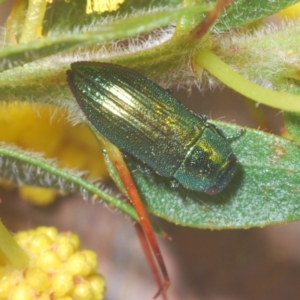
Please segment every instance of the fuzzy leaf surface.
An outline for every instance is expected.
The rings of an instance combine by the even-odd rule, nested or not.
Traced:
[[[100,14],[96,12],[88,14],[86,12],[86,7],[87,3],[86,0],[68,1],[58,0],[48,4],[48,8],[45,17],[46,22],[43,27],[43,33],[44,35],[54,30],[75,30],[84,26],[88,26],[86,28],[90,28],[90,24],[94,24],[98,22],[103,22],[105,19],[109,22],[126,17],[127,18],[134,15],[141,15],[156,11],[161,11],[178,8],[180,1],[178,0],[156,0],[152,1],[144,0],[127,0],[122,3],[117,10],[109,12],[104,12]]]
[[[165,26],[175,21],[182,16],[192,16],[198,13],[199,14],[205,10],[205,6],[199,4],[198,6],[154,12],[133,16],[107,23],[100,24],[92,30],[86,31],[61,33],[59,31],[42,39],[23,44],[3,47],[0,51],[0,71],[27,63],[75,47],[93,45],[98,45],[107,42],[133,36],[151,31],[161,26]]]
[[[217,22],[215,26],[215,30],[224,30],[240,26],[244,24],[249,23],[276,13],[285,8],[298,2],[297,0],[263,0],[265,1],[257,0],[234,0],[225,10],[221,17]],[[213,0],[208,2],[214,2]]]
[[[0,143],[0,160],[1,178],[4,178],[19,185],[23,185],[24,184],[34,186],[56,189],[64,192],[71,193],[77,192],[81,193],[84,198],[90,198],[94,195],[96,195],[101,199],[118,208],[136,220],[138,220],[136,213],[131,205],[111,195],[98,186],[100,185],[84,179],[84,172],[77,172],[73,170],[68,170],[58,167],[55,160],[45,159],[39,154],[32,152],[25,151],[19,148],[4,143]]]
[[[133,172],[134,177],[149,211],[156,215],[175,223],[185,226],[216,229],[231,228],[246,228],[286,222],[300,219],[300,149],[295,143],[272,135],[248,128],[245,134],[232,143],[233,150],[239,161],[238,169],[233,179],[222,193],[212,196],[202,193],[189,191],[181,187],[176,189],[170,187],[170,180],[156,175],[145,175],[137,171]],[[218,122],[213,122],[218,126],[223,129],[226,134],[231,135],[241,128],[237,126]]]

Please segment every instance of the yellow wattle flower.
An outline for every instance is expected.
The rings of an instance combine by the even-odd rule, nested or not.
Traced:
[[[282,18],[285,17],[291,19],[296,19],[300,17],[300,2],[299,2],[295,4],[290,6],[283,10],[278,13],[278,16]]]
[[[59,109],[49,105],[31,105],[24,103],[15,103],[7,105],[0,106],[0,141],[16,145],[24,149],[42,153],[47,158],[55,158],[61,167],[69,168],[78,170],[87,171],[91,178],[105,178],[107,173],[101,151],[98,142],[87,126],[81,125],[72,126],[67,120],[68,112],[63,109]],[[52,189],[24,186],[19,189],[22,196],[37,204],[47,204],[53,201],[58,192]]]
[[[62,233],[58,233],[57,229],[53,227],[37,227],[39,228],[17,233],[14,237],[17,243],[29,257],[28,266],[18,269],[10,263],[1,261],[0,266],[0,299],[21,300],[30,300],[34,299],[39,300],[59,300],[63,299],[76,300],[99,300],[104,299],[105,286],[105,282],[102,276],[96,273],[97,269],[97,259],[96,255],[93,251],[80,249],[80,242],[78,236],[70,232]]]
[[[87,0],[86,11],[87,14],[89,14],[93,12],[95,12],[99,14],[106,12],[109,12],[117,10],[119,8],[120,4],[124,2],[126,0]]]

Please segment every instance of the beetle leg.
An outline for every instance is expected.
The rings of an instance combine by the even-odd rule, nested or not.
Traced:
[[[217,133],[224,138],[229,141],[232,141],[238,138],[245,133],[246,130],[244,129],[239,130],[239,131],[232,135],[228,136],[226,136],[222,130],[213,124],[211,123],[207,123],[205,124],[207,128],[214,128]]]
[[[138,170],[139,171],[144,174],[147,175],[152,175],[154,172],[151,168],[146,165],[144,165],[137,163],[136,166]]]
[[[174,92],[172,88],[168,88],[164,90],[168,93],[172,96],[173,96]]]
[[[127,164],[127,158],[133,161],[138,171],[146,175],[152,175],[154,173],[153,169],[150,168],[147,164],[142,161],[135,158],[131,155],[123,152],[122,153],[125,159],[125,160]]]
[[[181,185],[180,184],[176,179],[172,179],[170,182],[171,184],[171,188],[177,188]]]
[[[222,137],[227,140],[229,138],[227,138],[222,130],[213,124],[208,122],[205,124],[206,128],[212,128]]]
[[[238,138],[246,132],[246,130],[244,129],[242,129],[240,130],[234,134],[226,137],[226,140],[231,141],[232,141]]]
[[[203,120],[202,121],[206,123],[208,119],[208,116],[203,114],[199,114],[198,117],[199,117]]]

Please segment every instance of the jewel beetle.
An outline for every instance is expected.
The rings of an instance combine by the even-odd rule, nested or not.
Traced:
[[[70,64],[72,69],[67,71],[67,77],[69,85],[79,105],[93,129],[118,147],[123,153],[127,153],[148,166],[160,175],[174,179],[185,188],[196,191],[201,191],[213,195],[223,190],[231,180],[237,168],[237,159],[231,148],[230,141],[218,127],[207,121],[207,118],[201,115],[196,115],[179,102],[167,91],[141,74],[128,68],[108,63],[83,61]]]

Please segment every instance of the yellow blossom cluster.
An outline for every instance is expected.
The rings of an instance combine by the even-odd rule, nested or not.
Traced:
[[[93,12],[97,12],[99,14],[106,12],[109,12],[117,10],[119,8],[120,4],[124,2],[126,0],[104,0],[106,1],[100,0],[87,0],[86,13],[89,14]]]
[[[281,17],[285,17],[291,19],[296,19],[300,17],[300,2],[299,2],[295,4],[290,6],[283,10],[278,13],[278,16]]]
[[[97,260],[96,255],[93,251],[87,250],[80,250],[80,242],[78,236],[70,232],[64,233],[58,233],[57,229],[53,227],[39,227],[36,229],[18,232],[14,237],[18,244],[29,257],[29,262],[27,267],[19,270],[10,264],[0,261],[0,299],[21,300],[51,300],[99,300],[104,298],[105,284],[103,277],[96,273],[97,269]]]
[[[105,168],[101,150],[96,139],[87,126],[81,125],[72,126],[67,120],[68,114],[66,110],[55,108],[49,105],[32,105],[24,103],[15,103],[7,105],[0,106],[0,141],[16,145],[24,149],[41,153],[47,158],[55,158],[61,167],[69,168],[79,170],[88,171],[91,178],[103,178],[107,176],[107,172]],[[57,192],[52,189],[21,186],[20,193],[24,198],[28,199],[37,204],[47,204],[55,198]]]

